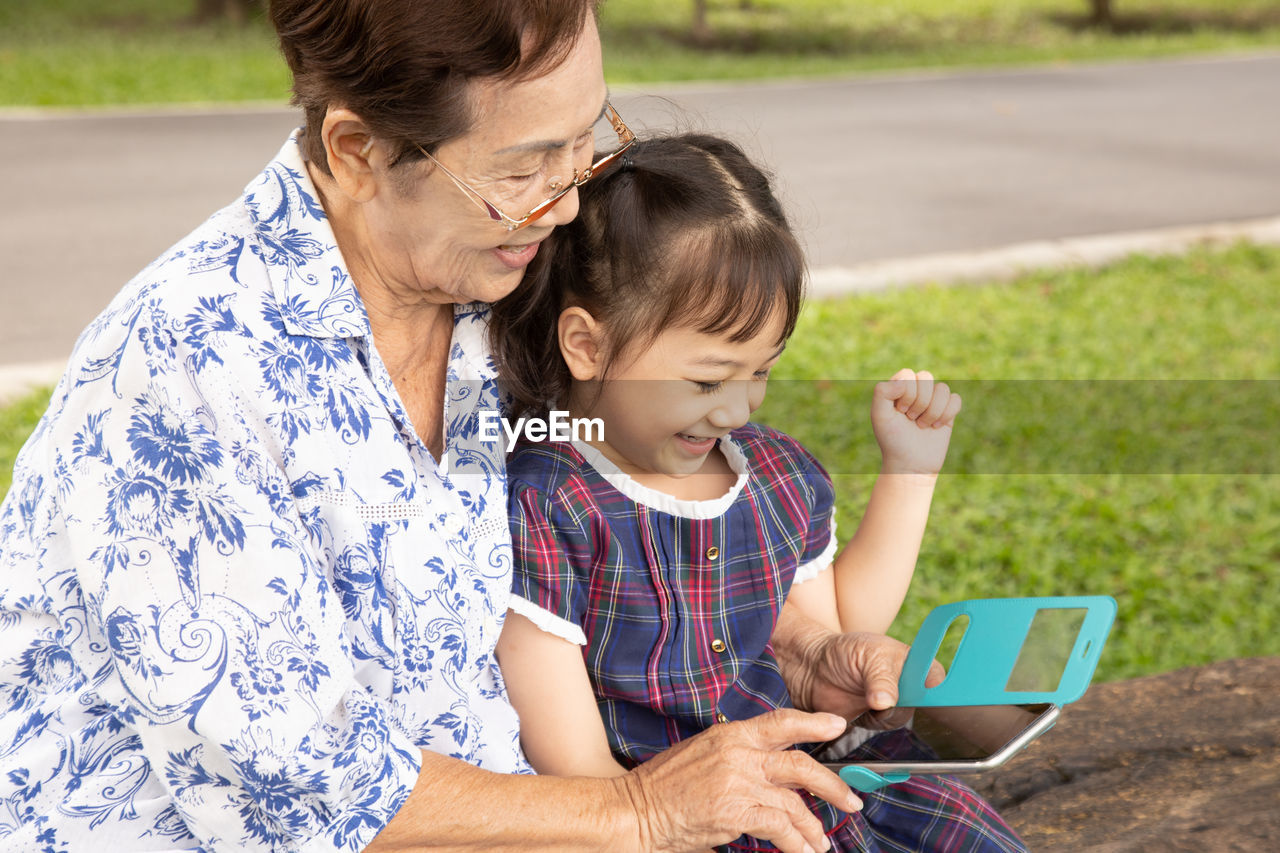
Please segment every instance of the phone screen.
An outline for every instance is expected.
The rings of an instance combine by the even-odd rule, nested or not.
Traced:
[[[1054,724],[1060,711],[1059,705],[1003,705],[917,708],[909,725],[885,731],[855,727],[843,738],[825,745],[814,752],[832,768],[855,764],[878,772],[895,771],[926,773],[975,772],[1002,764]]]

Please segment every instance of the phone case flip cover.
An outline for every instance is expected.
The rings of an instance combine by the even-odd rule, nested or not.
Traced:
[[[1117,603],[1109,596],[1070,596],[967,600],[937,607],[926,617],[911,646],[899,681],[899,707],[931,707],[1047,703],[1061,706],[1078,700],[1088,688],[1117,611]],[[1053,688],[1038,684],[1039,689],[1019,689],[1018,666],[1038,615],[1083,610],[1083,618],[1066,655],[1056,658],[1054,670],[1061,666],[1061,674]],[[968,621],[943,682],[926,688],[925,679],[951,625],[964,616]],[[855,790],[866,793],[909,779],[909,773],[880,773],[851,764],[840,771],[841,778]]]
[[[969,600],[937,607],[926,617],[911,646],[899,680],[899,705],[903,707],[925,707],[1042,703],[1065,705],[1080,699],[1089,685],[1118,608],[1111,596],[1068,596]],[[1083,611],[1083,619],[1073,641],[1070,637],[1053,669],[1062,668],[1056,686],[1037,685],[1037,689],[1019,689],[1015,676],[1036,618],[1064,611]],[[962,617],[969,619],[943,682],[926,688],[925,679],[951,624]]]

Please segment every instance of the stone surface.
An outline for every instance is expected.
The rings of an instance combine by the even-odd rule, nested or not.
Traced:
[[[1224,661],[1150,677],[1096,685],[1080,700],[1066,708],[1056,727],[1003,768],[974,778],[975,786],[995,804],[1026,841],[1031,851],[1199,851],[1205,853],[1221,851],[1280,852],[1280,657]]]

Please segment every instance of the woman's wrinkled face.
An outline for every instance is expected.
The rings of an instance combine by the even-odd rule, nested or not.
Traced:
[[[575,170],[589,166],[592,158],[592,130],[602,112],[607,95],[596,24],[590,19],[571,53],[557,66],[538,77],[517,82],[481,81],[470,85],[470,99],[475,122],[470,131],[441,145],[432,154],[447,170],[509,216],[518,219],[550,195],[552,181],[569,182]],[[502,223],[493,221],[474,199],[428,159],[401,166],[409,179],[381,194],[381,203],[369,212],[370,262],[380,278],[408,299],[417,290],[432,302],[494,301],[513,291],[542,242],[556,226],[572,220],[578,209],[577,190],[571,191],[545,216],[521,230],[508,231]]]

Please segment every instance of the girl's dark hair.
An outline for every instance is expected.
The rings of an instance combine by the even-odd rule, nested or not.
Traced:
[[[584,307],[608,332],[604,375],[615,360],[650,344],[665,328],[684,327],[741,341],[754,337],[781,308],[785,322],[781,344],[792,333],[802,300],[805,270],[802,252],[771,189],[768,177],[732,142],[700,133],[637,141],[613,170],[580,187],[580,216],[556,230],[542,245],[526,276],[514,292],[493,305],[489,337],[501,377],[519,412],[542,411],[567,400],[571,377],[560,352],[556,329],[560,312],[566,307]]]
[[[344,106],[360,116],[375,135],[396,145],[392,163],[421,159],[415,143],[431,151],[444,142],[469,130],[474,119],[466,95],[468,83],[480,78],[524,80],[558,64],[571,51],[589,15],[595,15],[598,0],[270,0],[270,15],[293,78],[293,103],[304,109],[306,130],[302,143],[305,156],[317,167],[329,173],[320,131],[328,106]]]

